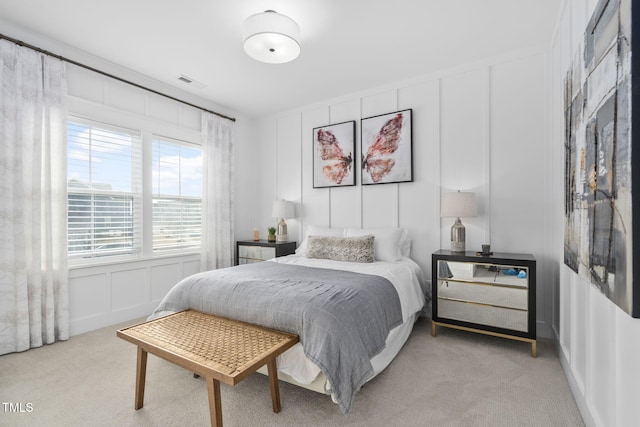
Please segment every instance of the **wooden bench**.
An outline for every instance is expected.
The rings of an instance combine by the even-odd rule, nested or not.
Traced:
[[[147,357],[148,352],[171,362],[205,378],[207,383],[209,404],[212,426],[222,427],[222,418],[220,392],[220,381],[230,385],[235,385],[264,365],[267,365],[270,384],[273,411],[277,413],[281,408],[277,375],[276,357],[300,341],[298,336],[208,314],[193,310],[188,310],[126,328],[117,331],[117,336],[138,346],[137,353],[135,408],[137,410],[143,407]]]

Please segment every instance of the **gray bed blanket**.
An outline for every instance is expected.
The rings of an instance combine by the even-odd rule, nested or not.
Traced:
[[[171,289],[153,313],[166,310],[179,311],[190,308],[217,315],[298,334],[306,356],[316,363],[329,380],[332,393],[344,414],[350,411],[354,395],[374,373],[370,360],[383,349],[390,330],[402,323],[401,307],[398,295],[393,285],[385,278],[351,272],[267,262],[261,262],[199,273],[184,279]]]

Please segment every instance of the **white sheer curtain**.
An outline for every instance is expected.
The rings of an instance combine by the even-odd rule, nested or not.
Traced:
[[[226,267],[233,265],[234,249],[234,149],[234,122],[218,117],[210,113],[203,112],[202,117],[203,147],[203,195],[201,269],[203,271]]]
[[[0,204],[0,327],[0,354],[22,351],[58,340],[66,340],[69,336],[66,197],[66,84],[64,64],[59,60],[0,39],[0,193],[2,197]]]

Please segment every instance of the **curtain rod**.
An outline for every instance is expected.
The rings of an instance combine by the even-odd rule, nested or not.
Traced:
[[[152,89],[130,81],[89,66],[40,48],[16,39],[10,37],[0,33],[0,39],[4,39],[17,45],[28,48],[55,58],[60,60],[86,69],[108,77],[133,86],[170,99],[206,112],[208,112],[225,119],[235,122],[236,119],[214,111],[212,111],[185,101]]]

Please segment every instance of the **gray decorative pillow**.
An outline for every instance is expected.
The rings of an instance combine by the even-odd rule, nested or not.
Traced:
[[[374,262],[374,235],[365,235],[367,236],[349,237],[308,236],[306,254],[307,258],[315,258],[328,259],[342,261],[369,263]]]

